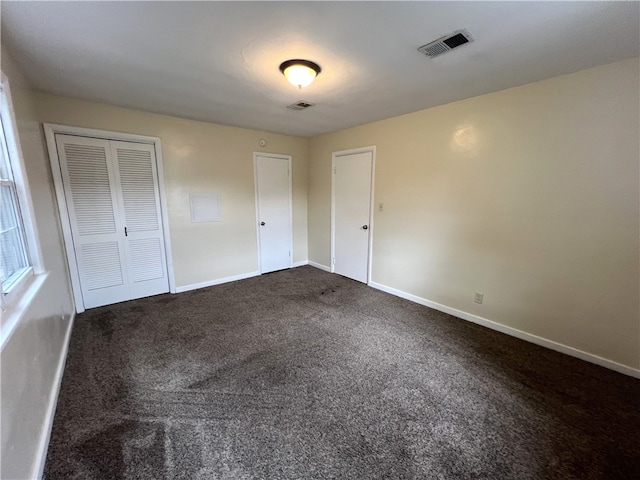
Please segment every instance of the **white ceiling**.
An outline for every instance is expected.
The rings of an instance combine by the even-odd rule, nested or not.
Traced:
[[[640,2],[119,2],[2,2],[2,39],[18,59],[35,89],[62,95],[204,121],[301,136],[312,136],[640,55]],[[301,90],[289,84],[278,70],[279,63],[290,58],[308,58],[322,66],[322,72],[311,86]],[[432,60],[417,51],[419,46],[461,28],[467,28],[476,41]],[[284,107],[301,99],[318,105],[307,110],[294,111]]]

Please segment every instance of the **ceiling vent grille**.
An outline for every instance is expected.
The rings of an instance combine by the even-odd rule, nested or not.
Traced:
[[[441,55],[461,46],[474,41],[466,29],[461,29],[456,31],[449,35],[444,36],[436,40],[418,48],[419,51],[431,58]]]
[[[315,105],[315,104],[304,101],[299,101],[297,102],[287,106],[287,108],[294,110],[302,110],[306,109]]]

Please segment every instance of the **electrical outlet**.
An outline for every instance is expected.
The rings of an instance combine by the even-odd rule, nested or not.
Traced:
[[[479,292],[475,292],[474,298],[474,302],[482,305],[483,301],[484,294]]]

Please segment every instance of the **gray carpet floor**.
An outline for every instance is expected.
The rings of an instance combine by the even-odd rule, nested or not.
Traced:
[[[45,469],[46,479],[621,479],[640,479],[640,381],[484,328],[311,267],[299,268],[176,295],[164,295],[91,310],[76,317]]]

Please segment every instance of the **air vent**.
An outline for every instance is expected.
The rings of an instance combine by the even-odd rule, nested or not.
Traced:
[[[462,29],[456,31],[449,35],[444,36],[436,40],[418,48],[417,50],[431,58],[432,58],[448,52],[465,44],[472,42],[474,40],[466,29]]]
[[[295,103],[287,106],[287,108],[294,110],[302,110],[306,109],[315,105],[315,104],[303,101],[299,101]]]

